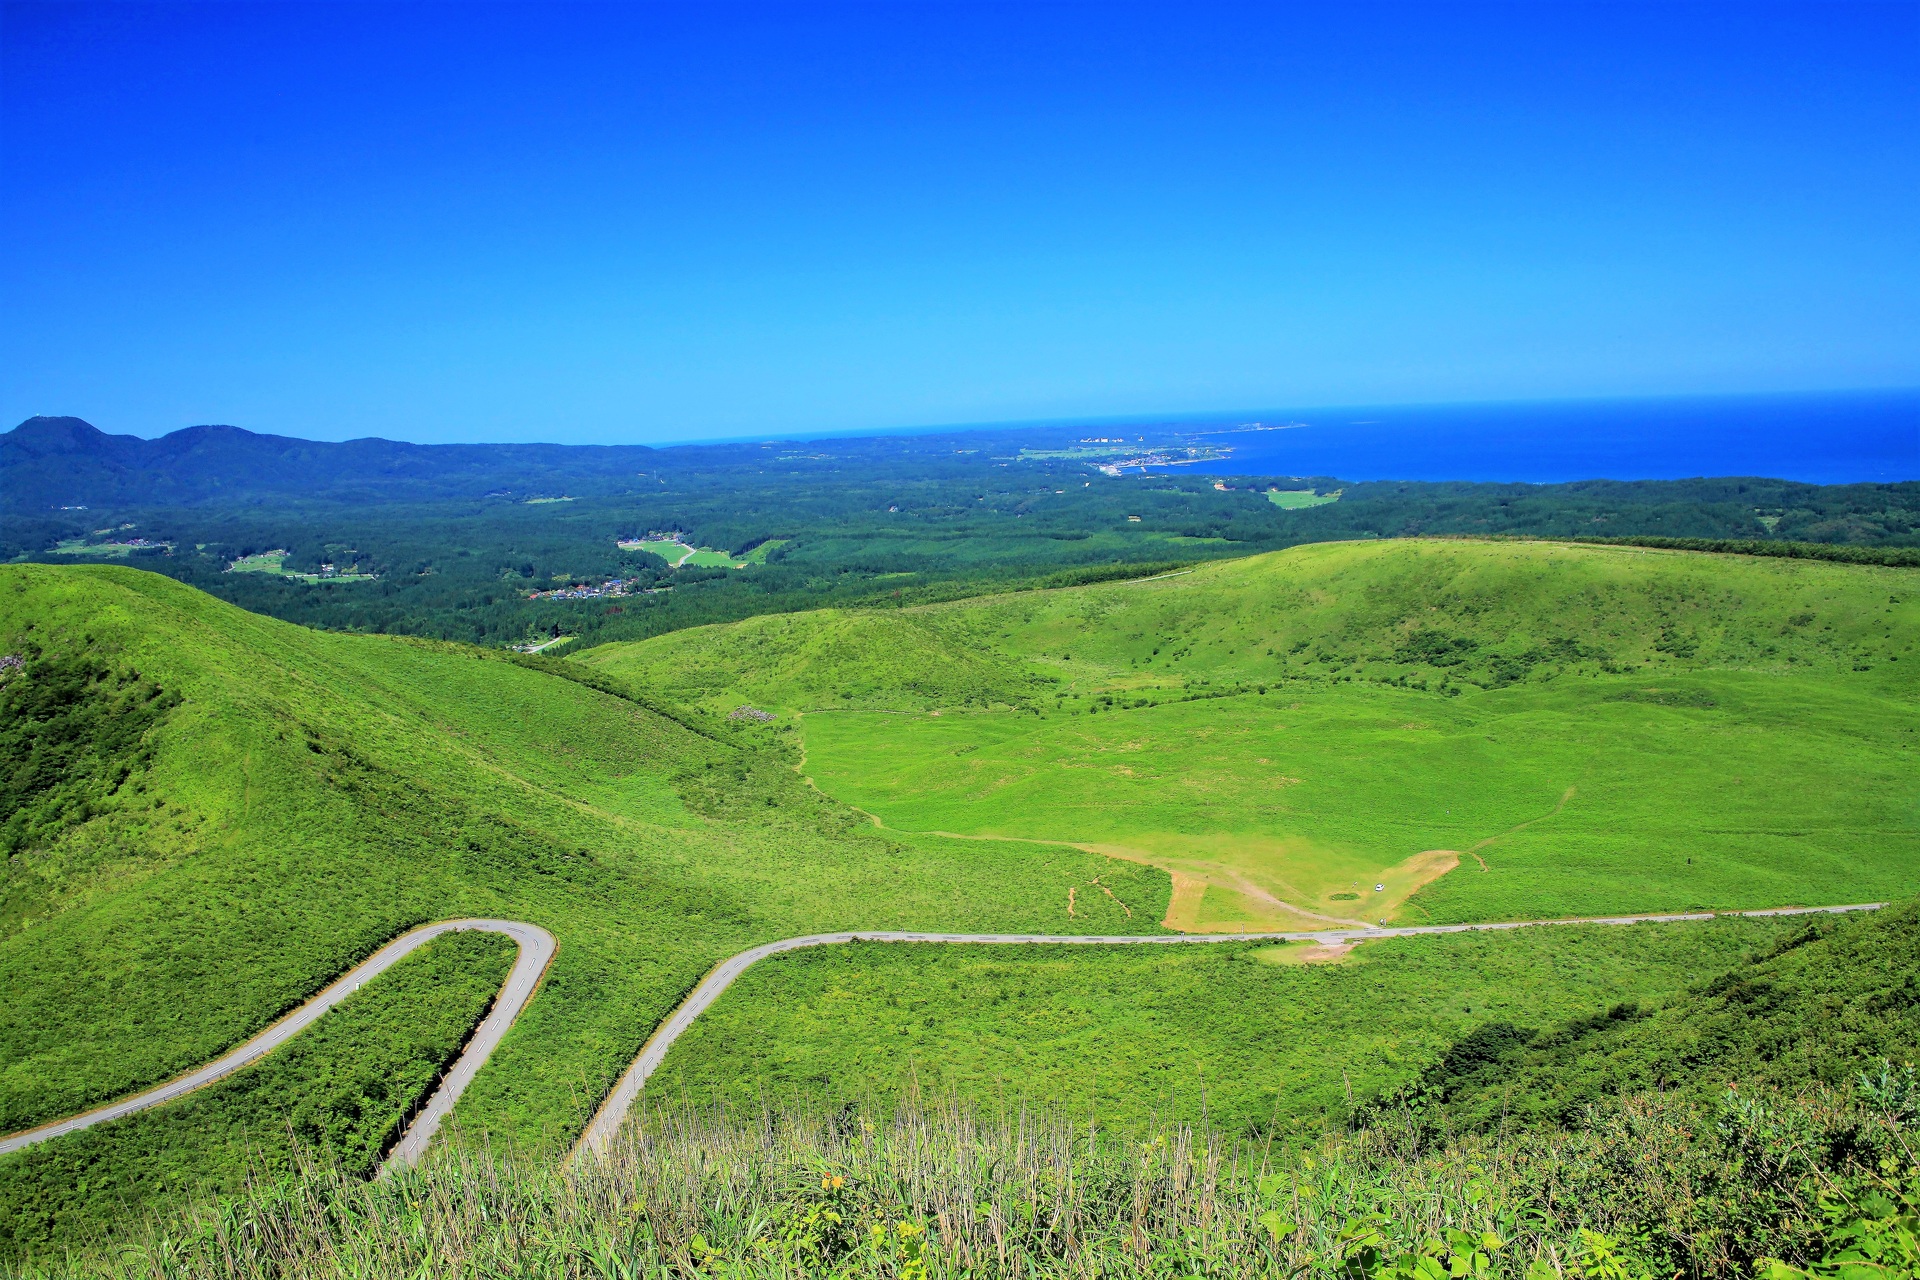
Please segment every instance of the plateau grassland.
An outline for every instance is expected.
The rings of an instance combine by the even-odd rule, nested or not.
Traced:
[[[0,565],[0,697],[23,730],[0,724],[0,827],[9,843],[0,913],[0,1127],[10,1131],[92,1106],[216,1057],[411,924],[458,914],[518,918],[553,931],[560,952],[538,995],[458,1107],[458,1130],[544,1158],[569,1142],[649,1032],[717,960],[770,939],[849,928],[1078,933],[1295,928],[1336,920],[1454,921],[1892,899],[1920,893],[1920,771],[1914,767],[1920,604],[1906,568],[1625,547],[1447,540],[1325,544],[1117,582],[955,601],[771,614],[551,659],[424,640],[317,632],[241,611],[174,581],[120,566]],[[1457,1045],[1497,1023],[1533,1032],[1601,1006],[1674,1003],[1691,976],[1736,970],[1790,926],[1757,920],[1664,929],[1580,929],[1366,944],[1334,965],[1270,965],[1254,944],[1119,954],[858,947],[784,958],[748,976],[675,1051],[655,1091],[886,1099],[916,1072],[968,1099],[1043,1088],[1139,1122],[1208,1100],[1208,1117],[1300,1136],[1419,1081]],[[475,1006],[452,984],[442,1019],[313,1040],[297,1078],[264,1063],[246,1102],[215,1095],[0,1160],[0,1252],[19,1253],[103,1224],[113,1198],[87,1189],[233,1177],[236,1135],[309,1114],[320,1145],[355,1168],[425,1085],[402,1068],[377,1106],[337,1107],[328,1081],[366,1081],[382,1062],[427,1062]]]
[[[1630,548],[1506,542],[1408,542],[1313,545],[1146,580],[896,610],[783,615],[588,650],[579,660],[717,709],[746,700],[779,711],[804,739],[807,772],[825,792],[874,814],[888,829],[1047,842],[1116,854],[1168,869],[1175,882],[1169,925],[1215,931],[1307,926],[1324,917],[1427,922],[1880,900],[1920,891],[1915,696],[1920,669],[1920,603],[1910,570]]]

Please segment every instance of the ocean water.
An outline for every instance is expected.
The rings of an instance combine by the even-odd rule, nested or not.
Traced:
[[[1262,415],[1262,424],[1300,423],[1280,430],[1243,430],[1240,424],[1190,424],[1182,431],[1192,442],[1232,447],[1231,457],[1177,468],[1219,475],[1329,476],[1347,480],[1443,480],[1559,482],[1593,479],[1671,479],[1710,476],[1759,476],[1819,483],[1920,480],[1920,389],[1897,392],[1589,401],[1306,410]]]

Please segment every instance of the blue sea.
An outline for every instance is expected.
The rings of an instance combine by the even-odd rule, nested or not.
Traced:
[[[1920,389],[1895,392],[1581,401],[1275,411],[1258,416],[1264,430],[1246,430],[1249,421],[1180,424],[1180,433],[1192,443],[1231,446],[1231,457],[1176,468],[1219,475],[1329,476],[1347,480],[1457,480],[1549,483],[1593,479],[1639,480],[1718,476],[1772,477],[1818,483],[1920,480]]]

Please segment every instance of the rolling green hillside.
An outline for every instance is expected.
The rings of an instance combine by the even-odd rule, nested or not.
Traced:
[[[1453,1043],[1488,1025],[1544,1028],[1622,1001],[1658,1004],[1699,978],[1769,949],[1799,926],[1774,920],[1725,919],[1681,924],[1593,926],[1389,939],[1363,944],[1338,963],[1288,963],[1309,947],[1251,942],[1179,948],[866,945],[786,953],[751,969],[674,1047],[649,1087],[658,1097],[824,1107],[861,1104],[883,1111],[910,1095],[1049,1105],[1128,1131],[1170,1119],[1211,1123],[1229,1131],[1314,1140],[1374,1096],[1406,1086]]]
[[[436,643],[314,632],[247,613],[164,578],[121,567],[0,567],[0,654],[0,696],[38,716],[39,732],[5,736],[9,854],[0,953],[0,1131],[63,1116],[196,1066],[251,1034],[412,923],[457,915],[505,916],[547,926],[560,952],[538,996],[462,1102],[457,1121],[532,1145],[568,1140],[656,1022],[714,961],[756,942],[835,926],[1114,930],[1151,927],[1167,900],[1165,878],[1094,854],[886,835],[805,789],[771,740],[666,716],[617,694],[475,649]],[[93,1165],[109,1170],[117,1124],[40,1147],[86,1142]],[[1067,915],[1068,891],[1097,877],[1116,892]],[[100,724],[135,724],[132,741]]]
[[[1160,578],[887,612],[801,614],[591,649],[579,660],[719,709],[745,701],[779,710],[804,736],[807,771],[827,793],[872,812],[889,829],[1074,844],[1164,867],[1176,878],[1170,925],[1211,931],[1295,925],[1325,917],[1426,921],[1766,906],[1885,898],[1920,891],[1920,774],[1915,767],[1915,691],[1920,675],[1920,598],[1912,571],[1630,548],[1448,540],[1313,545]]]
[[[1857,901],[1920,891],[1920,773],[1913,766],[1919,611],[1907,570],[1605,547],[1407,541],[1311,547],[1139,581],[905,608],[772,616],[549,660],[394,637],[314,632],[241,611],[176,582],[120,566],[0,566],[0,837],[0,1129],[11,1131],[118,1096],[216,1056],[412,923],[462,914],[520,918],[552,930],[560,952],[541,990],[456,1112],[464,1131],[545,1151],[569,1140],[657,1021],[716,960],[768,939],[849,926],[1083,932],[1266,927],[1364,918],[1455,919]],[[1410,941],[1313,969],[1249,962],[1297,957],[1249,947],[1171,956],[824,953],[757,973],[688,1040],[662,1081],[726,1093],[748,1080],[851,1096],[895,1087],[906,1071],[973,1094],[1068,1078],[1103,1055],[1134,1109],[1186,1089],[1186,1054],[1237,1117],[1310,1126],[1335,1098],[1321,1032],[1353,1040],[1340,1087],[1393,1088],[1447,1043],[1492,1019],[1537,1026],[1611,1000],[1654,1000],[1783,928],[1748,921],[1631,944],[1636,932]],[[238,1135],[294,1116],[355,1159],[376,1148],[400,1097],[343,1106],[338,1082],[367,1080],[375,1062],[427,1062],[472,1008],[462,997],[419,1026],[316,1037],[299,1061],[184,1108],[71,1136],[0,1163],[0,1252],[55,1240],[114,1211],[96,1188],[231,1173]],[[743,702],[771,710],[773,722],[731,718]]]
[[[1576,1124],[1590,1104],[1620,1095],[1653,1090],[1680,1091],[1705,1100],[1729,1086],[1770,1086],[1789,1092],[1817,1083],[1836,1087],[1883,1062],[1911,1063],[1920,1052],[1920,903],[1906,902],[1856,919],[1811,919],[1737,966],[1695,980],[1684,994],[1656,1009],[1628,1004],[1553,1026],[1494,1020],[1459,1042],[1392,1101],[1444,1109],[1454,1124],[1483,1129],[1502,1123]]]
[[[0,1256],[66,1244],[107,1223],[165,1211],[183,1197],[241,1191],[252,1172],[289,1167],[297,1150],[307,1158],[334,1162],[354,1176],[369,1176],[423,1093],[451,1064],[513,963],[513,946],[498,936],[467,932],[436,939],[275,1054],[185,1099],[0,1159]]]

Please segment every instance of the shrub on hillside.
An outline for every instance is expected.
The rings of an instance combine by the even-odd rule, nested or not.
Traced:
[[[605,1155],[567,1167],[454,1145],[413,1173],[370,1184],[323,1167],[255,1182],[241,1197],[197,1206],[76,1259],[65,1273],[121,1277],[490,1275],[524,1277],[1058,1276],[1439,1277],[1751,1276],[1763,1265],[1782,1280],[1817,1273],[1847,1250],[1899,1248],[1883,1222],[1911,1210],[1920,1170],[1909,1123],[1858,1089],[1705,1104],[1656,1094],[1633,1098],[1576,1135],[1468,1135],[1438,1144],[1416,1127],[1387,1125],[1299,1152],[1182,1125],[1143,1135],[1105,1133],[1085,1116],[1015,1110],[986,1118],[958,1105],[906,1105],[889,1116],[849,1109],[802,1115],[742,1115],[675,1108],[645,1116]]]

